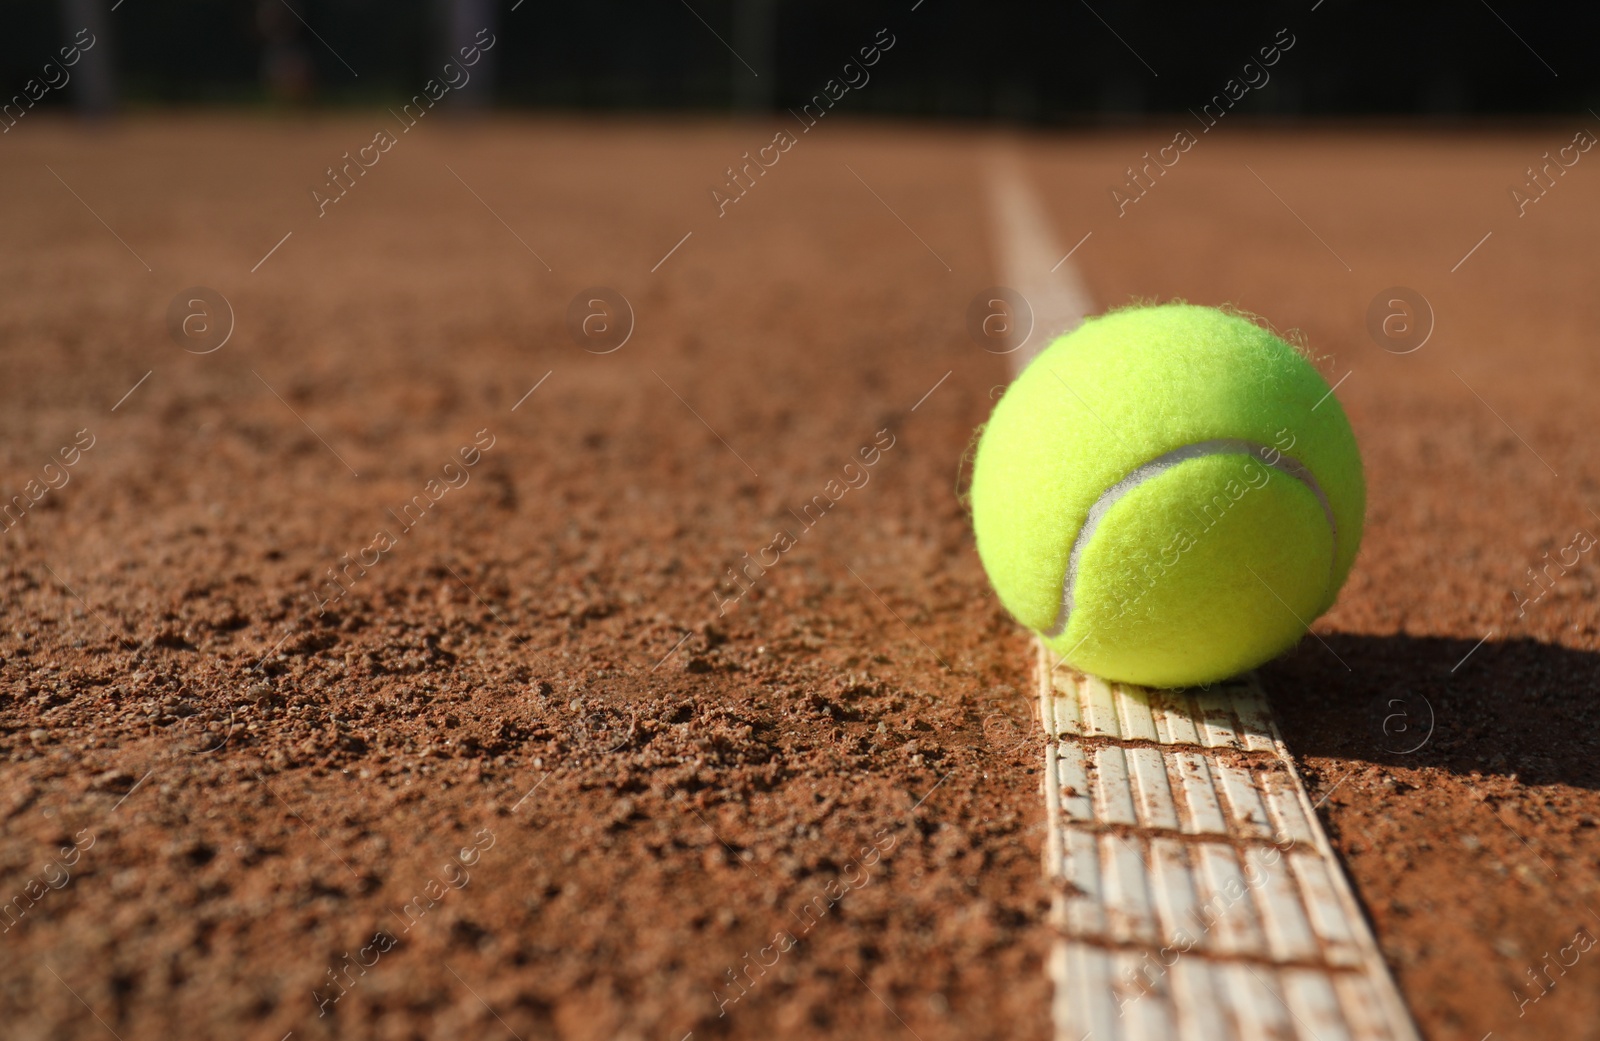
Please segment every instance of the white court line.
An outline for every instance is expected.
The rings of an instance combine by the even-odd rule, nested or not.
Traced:
[[[1019,158],[1008,151],[992,158],[989,172],[990,202],[1000,261],[999,273],[1002,284],[1020,293],[1032,308],[1034,322],[1021,343],[1013,344],[1009,359],[1014,377],[1055,338],[1075,328],[1092,310],[1092,300],[1069,257],[1089,237],[1086,233],[1069,252],[1062,249],[1054,237],[1048,216],[1026,179]]]
[[[1035,673],[1045,734],[1046,873],[1052,884],[1052,922],[1057,934],[1048,966],[1055,986],[1055,1041],[1076,1041],[1087,1029],[1104,1041],[1166,1041],[1167,1037],[1228,1041],[1280,1036],[1310,1041],[1418,1041],[1418,1035],[1253,674],[1206,690],[1158,691],[1104,681],[1059,667],[1053,652],[1039,646]]]
[[[1045,867],[1052,894],[1050,921],[1056,935],[1046,967],[1056,990],[1051,1006],[1055,1041],[1228,1041],[1279,1036],[1324,1041],[1418,1041],[1413,1025],[1253,676],[1203,692],[1158,692],[1106,682],[1074,672],[1036,640],[1034,672],[1044,733]],[[989,180],[1000,279],[1033,307],[1035,324],[1009,356],[1014,377],[1057,336],[1076,327],[1094,307],[1076,269],[1065,253],[1053,237],[1047,215],[1013,155],[992,163]],[[1229,899],[1229,880],[1244,890],[1242,898]],[[1238,765],[1241,755],[1253,757],[1250,770]]]

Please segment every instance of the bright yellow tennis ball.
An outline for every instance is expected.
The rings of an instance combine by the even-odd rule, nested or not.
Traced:
[[[1091,319],[1047,348],[1006,391],[981,436],[970,495],[980,557],[1003,604],[1076,668],[1114,680],[1159,687],[1185,686],[1226,678],[1261,664],[1292,646],[1333,602],[1354,561],[1362,534],[1365,492],[1359,452],[1348,421],[1325,381],[1292,346],[1249,320],[1211,308],[1173,304],[1125,309]]]

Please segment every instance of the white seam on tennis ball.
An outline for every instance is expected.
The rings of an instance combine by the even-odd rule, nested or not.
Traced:
[[[1338,533],[1336,520],[1325,494],[1310,471],[1304,464],[1265,445],[1241,439],[1215,439],[1181,446],[1137,467],[1101,494],[1092,506],[1073,544],[1063,581],[1060,607],[1054,624],[1044,635],[1051,640],[1065,633],[1070,620],[1078,569],[1081,557],[1104,515],[1125,495],[1144,482],[1161,474],[1183,462],[1212,455],[1249,455],[1301,482],[1315,495],[1324,513],[1331,534],[1330,579],[1338,557]]]

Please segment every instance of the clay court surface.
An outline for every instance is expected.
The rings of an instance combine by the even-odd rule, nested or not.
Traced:
[[[0,1032],[9,1038],[464,1038],[1048,1038],[1042,802],[1028,639],[988,592],[961,500],[963,454],[1008,371],[967,336],[967,301],[999,279],[984,179],[990,154],[1014,147],[1066,244],[1100,308],[1153,298],[1236,305],[1302,337],[1346,407],[1366,457],[1370,500],[1365,546],[1338,606],[1260,678],[1417,1023],[1429,1039],[1600,1037],[1600,950],[1574,958],[1574,934],[1600,930],[1596,563],[1574,534],[1600,530],[1594,434],[1596,174],[1580,163],[1520,218],[1507,190],[1575,128],[1483,133],[1213,131],[1119,218],[1108,188],[1172,130],[1023,136],[842,123],[815,127],[720,218],[709,189],[780,125],[499,120],[417,127],[319,218],[309,190],[392,119],[382,113],[324,121],[135,118],[95,133],[36,117],[0,141],[1,482],[9,498],[78,438],[93,445],[4,535],[0,683],[0,899],[43,893],[0,938]],[[586,353],[567,335],[567,304],[587,286],[610,286],[630,299],[638,325],[615,353]],[[168,301],[197,284],[225,294],[237,324],[220,350],[187,354],[166,329]],[[1432,338],[1409,355],[1383,350],[1368,333],[1368,302],[1398,284],[1432,302]],[[878,461],[808,529],[795,515],[875,443]],[[782,531],[798,537],[735,605],[728,575]],[[327,575],[365,554],[341,598]],[[432,506],[405,531],[396,516],[419,495]]]

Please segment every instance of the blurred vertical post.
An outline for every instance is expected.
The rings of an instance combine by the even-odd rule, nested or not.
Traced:
[[[734,107],[738,110],[755,113],[770,112],[775,106],[776,73],[775,58],[776,0],[734,0],[733,47],[743,61],[735,63],[732,70]],[[761,75],[754,75],[742,62],[747,62]]]
[[[498,0],[435,0],[439,7],[438,16],[444,27],[444,38],[447,50],[443,60],[452,64],[469,78],[459,86],[452,85],[448,103],[457,109],[478,110],[493,103],[493,73],[496,52],[483,50],[483,41],[494,38],[498,25]],[[466,67],[462,60],[463,53],[470,53],[476,49],[482,54],[474,66]]]
[[[258,0],[256,26],[261,42],[260,74],[263,87],[269,100],[292,105],[305,104],[311,100],[314,88],[313,65],[309,54],[300,36],[303,27],[289,8],[279,0]]]
[[[85,29],[94,43],[89,49],[81,49],[81,58],[73,73],[75,103],[80,113],[88,117],[105,117],[111,113],[116,104],[116,88],[112,58],[112,45],[106,0],[63,0],[61,11],[67,36],[71,38]]]

